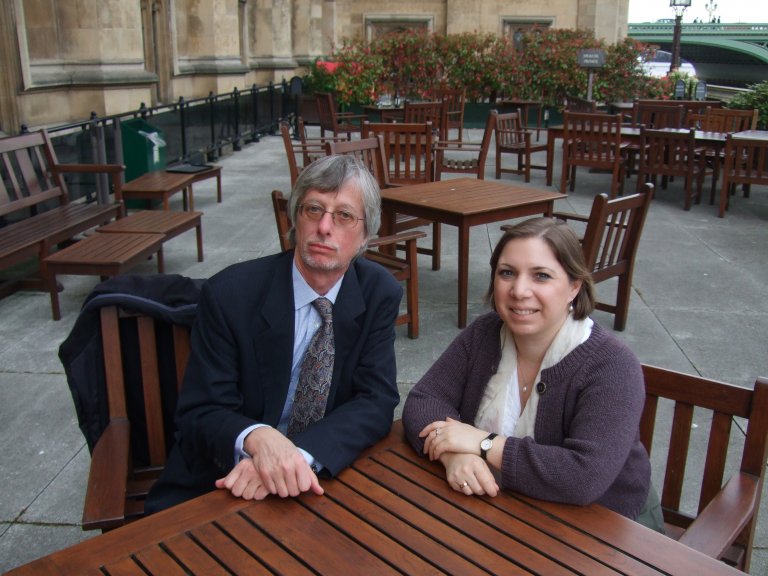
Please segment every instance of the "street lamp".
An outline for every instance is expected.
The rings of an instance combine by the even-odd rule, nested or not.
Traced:
[[[686,8],[690,7],[692,0],[670,0],[670,7],[672,7],[675,12],[675,18],[672,53],[670,68],[669,72],[672,73],[680,67],[680,62],[681,22],[683,13]]]

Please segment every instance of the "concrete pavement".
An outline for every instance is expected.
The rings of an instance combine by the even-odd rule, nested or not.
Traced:
[[[619,334],[644,362],[750,387],[758,375],[768,376],[768,197],[766,188],[754,188],[750,198],[736,197],[725,219],[718,219],[715,207],[703,202],[688,212],[682,210],[682,184],[679,179],[666,190],[659,190],[652,204],[639,251],[627,330]],[[57,349],[71,328],[85,296],[98,283],[94,277],[61,276],[64,290],[60,295],[63,319],[53,322],[47,293],[20,292],[0,301],[0,463],[3,485],[0,495],[0,572],[93,536],[79,527],[90,456],[81,435]],[[277,236],[269,194],[274,188],[289,192],[288,172],[282,141],[270,136],[222,158],[224,201],[217,205],[213,180],[195,185],[196,209],[203,211],[205,262],[197,263],[192,231],[165,244],[166,271],[198,278],[208,277],[229,264],[278,251]],[[420,261],[421,336],[416,340],[407,339],[405,326],[397,328],[398,385],[403,397],[459,331],[456,326],[457,230],[444,225],[442,270],[433,272],[426,257]],[[500,232],[498,224],[471,229],[469,321],[486,310],[481,300],[489,278],[488,259]],[[555,209],[588,213],[594,194],[609,190],[609,176],[579,169],[575,191],[557,204]],[[752,574],[768,574],[768,499],[764,496]],[[612,329],[613,316],[596,311],[593,319]],[[544,173],[534,170],[531,186],[544,187]],[[597,290],[607,298],[613,298],[612,283],[602,283]],[[154,262],[145,262],[135,272],[155,273]],[[489,155],[486,177],[493,178],[494,154]],[[480,141],[481,131],[469,130],[472,140]],[[181,197],[174,198],[172,208],[180,209]],[[520,177],[506,175],[504,179],[522,182]],[[634,190],[634,180],[628,181],[627,190]],[[559,153],[554,171],[559,176]],[[544,164],[543,153],[536,163]]]

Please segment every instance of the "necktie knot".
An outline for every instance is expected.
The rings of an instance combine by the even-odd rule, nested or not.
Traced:
[[[321,316],[323,323],[331,322],[332,316],[332,308],[333,306],[330,300],[324,297],[319,297],[311,303]]]

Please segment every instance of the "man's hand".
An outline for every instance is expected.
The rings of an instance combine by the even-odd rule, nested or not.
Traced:
[[[226,477],[216,480],[215,484],[217,489],[226,489],[230,491],[233,496],[242,498],[246,500],[261,500],[269,494],[255,468],[251,459],[243,459],[232,469]]]
[[[245,452],[251,456],[251,462],[260,481],[267,493],[276,494],[281,497],[296,496],[309,490],[321,496],[324,492],[317,477],[299,450],[292,442],[276,429],[267,426],[254,429],[246,436],[243,446]],[[236,466],[228,477],[236,470]]]

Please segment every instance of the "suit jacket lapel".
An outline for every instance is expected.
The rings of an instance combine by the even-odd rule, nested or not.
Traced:
[[[254,355],[257,361],[264,398],[264,409],[263,422],[277,425],[283,410],[290,381],[293,348],[295,317],[292,280],[291,273],[293,259],[291,251],[291,256],[279,259],[269,283],[261,309],[261,316],[254,319],[253,343]]]

